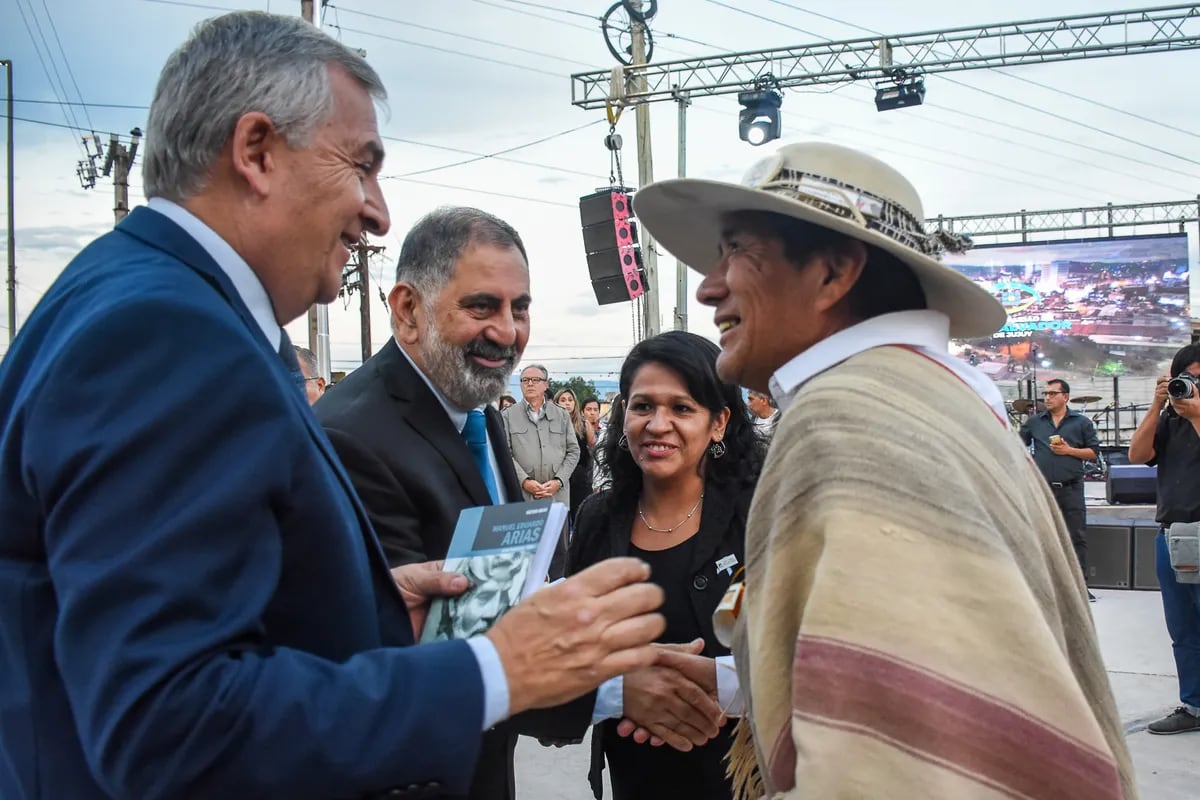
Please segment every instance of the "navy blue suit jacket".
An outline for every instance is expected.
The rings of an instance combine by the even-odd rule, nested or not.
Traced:
[[[405,609],[358,498],[293,379],[218,266],[189,235],[157,212],[140,208],[76,257],[31,315],[0,368],[0,797],[65,799],[222,797],[341,798],[435,780],[452,792],[464,791],[474,768],[483,714],[483,687],[476,659],[463,641],[414,647]]]

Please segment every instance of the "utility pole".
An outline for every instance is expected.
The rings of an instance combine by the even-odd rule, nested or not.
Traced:
[[[657,257],[655,244],[644,228],[641,233],[646,279],[645,304],[645,338],[651,338],[661,331],[659,286],[657,271]],[[649,104],[642,102],[635,108],[639,180],[639,189],[653,182],[653,174]],[[646,64],[646,23],[631,18],[632,64],[635,68]],[[636,81],[635,92],[647,92],[647,85],[644,77],[639,76]],[[636,15],[642,12],[642,0],[630,0],[629,6]]]
[[[12,60],[5,59],[0,62],[6,68],[7,98],[7,151],[6,155],[7,199],[7,281],[9,341],[12,342],[16,333],[16,273],[14,207],[14,182],[13,97]]]
[[[328,309],[325,304],[315,304],[308,310],[308,335],[309,349],[316,355],[318,375],[324,377],[328,383],[331,379],[331,356],[330,351]],[[314,13],[314,0],[301,0],[301,13],[304,20],[320,29],[320,20]]]
[[[360,292],[360,336],[362,359],[363,363],[370,358],[373,353],[373,347],[371,339],[371,322],[370,313],[371,299],[369,295],[369,256],[383,252],[385,247],[369,245],[364,234],[356,248],[357,258],[357,284],[355,288]]]
[[[688,303],[688,280],[687,267],[677,257],[676,262],[676,289],[675,330],[687,331]],[[686,178],[686,116],[687,108],[690,104],[690,99],[687,93],[677,92],[675,97],[678,107],[678,178]]]
[[[121,143],[117,134],[112,133],[102,172],[105,177],[112,176],[114,181],[114,225],[119,224],[129,211],[128,192],[128,181],[129,171],[136,156],[142,131],[135,127],[131,132],[131,139],[128,148]]]

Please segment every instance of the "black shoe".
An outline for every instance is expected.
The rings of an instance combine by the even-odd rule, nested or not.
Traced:
[[[1167,735],[1196,731],[1200,731],[1200,719],[1189,712],[1187,708],[1180,706],[1170,714],[1148,725],[1147,730],[1150,734]]]
[[[1090,589],[1087,593],[1089,602],[1096,602],[1098,598],[1092,593],[1091,594]]]

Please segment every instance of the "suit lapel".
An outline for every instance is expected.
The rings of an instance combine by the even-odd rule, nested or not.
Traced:
[[[116,228],[155,249],[166,253],[196,272],[217,291],[236,312],[248,329],[250,336],[266,355],[272,371],[293,409],[299,411],[309,433],[338,479],[352,503],[369,557],[385,575],[385,583],[398,601],[404,602],[390,575],[385,557],[365,511],[349,477],[302,394],[297,389],[283,361],[263,335],[260,327],[225,273],[203,247],[185,231],[168,218],[145,207],[137,207]]]
[[[505,488],[505,492],[509,502],[517,502],[523,499],[522,490],[514,468],[506,430],[501,413],[497,410],[489,406],[485,412],[489,436],[500,472],[500,478]]]
[[[475,461],[460,431],[455,430],[441,403],[400,350],[394,339],[389,339],[380,353],[375,369],[399,407],[401,418],[443,458],[450,467],[474,505],[490,505],[492,501]],[[503,471],[503,462],[497,451],[497,459]]]
[[[735,511],[734,504],[737,494],[726,489],[720,491],[708,484],[706,490],[700,525],[690,567],[690,573],[697,573],[709,562],[729,554],[729,552],[716,552],[723,547]]]

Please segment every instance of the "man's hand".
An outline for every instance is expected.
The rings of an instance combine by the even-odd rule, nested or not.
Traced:
[[[566,580],[543,589],[510,610],[486,633],[497,649],[509,686],[510,716],[529,709],[557,706],[590,691],[607,679],[652,665],[659,655],[650,643],[665,629],[665,619],[654,611],[663,604],[663,590],[647,581],[651,572],[644,562],[631,558],[616,558],[603,561]]]
[[[399,566],[390,570],[393,579],[402,596],[408,610],[415,640],[419,641],[427,615],[430,599],[439,596],[456,596],[462,594],[469,586],[469,580],[461,574],[443,571],[444,561],[439,560]]]
[[[1169,402],[1170,398],[1166,388],[1171,378],[1167,376],[1161,376],[1156,379],[1155,391],[1152,402],[1153,410],[1160,411]]]
[[[1062,439],[1060,438],[1050,442],[1050,448],[1055,455],[1075,455],[1070,451],[1074,450]]]
[[[705,641],[698,639],[686,645],[658,645],[659,658],[654,666],[626,674],[623,678],[625,719],[618,725],[618,733],[623,736],[633,735],[638,744],[648,741],[655,746],[665,743],[678,750],[685,752],[702,745],[717,735],[723,722],[721,710],[717,703],[716,666],[713,659],[701,656]]]
[[[1194,422],[1200,419],[1200,397],[1198,397],[1195,389],[1193,389],[1193,393],[1191,397],[1184,399],[1170,399],[1171,405],[1179,416]]]

